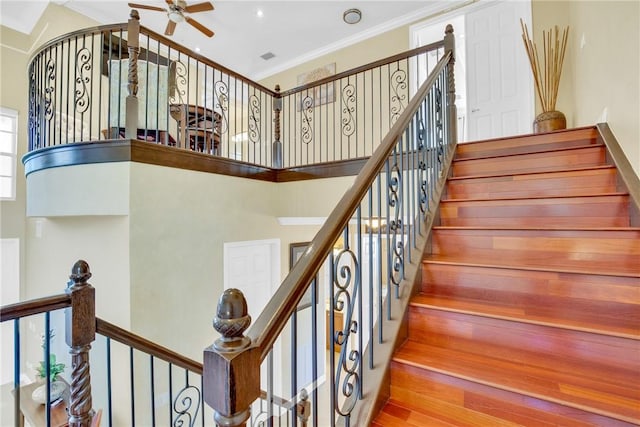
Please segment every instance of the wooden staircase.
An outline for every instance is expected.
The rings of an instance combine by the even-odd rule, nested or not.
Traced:
[[[424,258],[421,292],[411,300],[408,317],[408,339],[396,350],[390,368],[390,398],[372,426],[620,426],[640,424],[640,228],[631,227],[629,192],[619,188],[616,168],[607,163],[606,147],[600,143],[595,127],[566,131],[459,145],[440,209],[440,225],[433,228],[431,250]]]

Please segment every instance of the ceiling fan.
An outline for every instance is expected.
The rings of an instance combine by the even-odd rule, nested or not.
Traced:
[[[191,5],[187,5],[185,0],[165,0],[169,8],[165,9],[160,7],[132,3],[128,3],[129,7],[149,10],[166,12],[169,20],[166,27],[164,34],[169,36],[173,35],[177,23],[185,21],[200,31],[208,37],[212,37],[214,32],[189,16],[184,14],[186,13],[190,14],[193,13],[213,10],[214,6],[209,2],[204,2]]]

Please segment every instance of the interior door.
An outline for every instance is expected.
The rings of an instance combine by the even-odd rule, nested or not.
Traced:
[[[530,2],[514,1],[505,1],[475,10],[467,15],[466,24],[466,38],[468,67],[467,82],[469,116],[468,121],[469,140],[487,139],[526,133],[531,133],[534,112],[532,75],[521,36],[520,17],[530,26],[531,16]]]

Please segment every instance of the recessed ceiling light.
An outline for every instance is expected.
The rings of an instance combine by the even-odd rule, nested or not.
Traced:
[[[256,16],[259,18],[262,18],[264,16],[264,12],[260,9],[259,8],[256,12]]]
[[[198,52],[202,51],[201,50],[199,47],[195,47],[195,51]]]
[[[343,19],[345,23],[350,24],[355,24],[359,22],[360,22],[362,15],[361,11],[358,9],[354,8],[346,10],[343,14]]]

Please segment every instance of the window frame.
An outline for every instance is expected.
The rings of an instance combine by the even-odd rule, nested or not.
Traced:
[[[19,115],[18,111],[4,107],[0,107],[0,115],[11,118],[13,127],[12,125],[12,131],[0,130],[0,133],[4,133],[12,135],[12,152],[6,152],[0,151],[0,157],[6,157],[10,158],[11,164],[11,170],[8,176],[3,171],[0,171],[0,178],[10,178],[11,182],[10,187],[10,194],[2,194],[0,191],[0,201],[16,201],[17,162],[17,150],[18,128],[18,119]]]

